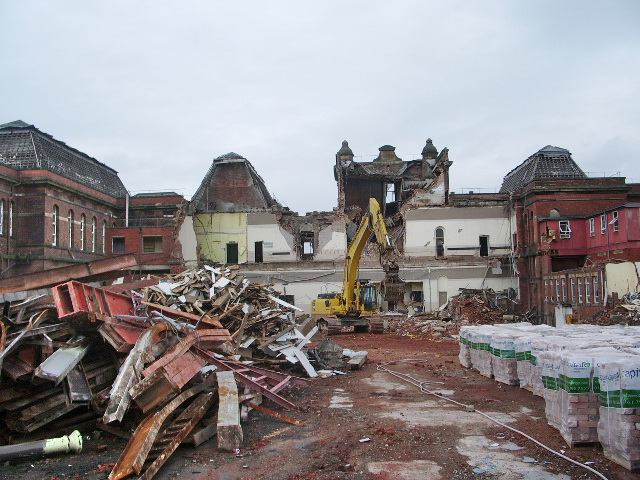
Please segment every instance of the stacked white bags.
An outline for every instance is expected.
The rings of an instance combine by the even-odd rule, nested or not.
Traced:
[[[604,362],[599,369],[600,395],[600,416],[598,424],[598,436],[606,457],[630,470],[640,469],[640,358],[636,355],[630,355],[625,358]]]

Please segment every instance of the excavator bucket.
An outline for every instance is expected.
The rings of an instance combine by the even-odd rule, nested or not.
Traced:
[[[405,282],[399,278],[399,268],[396,264],[385,266],[385,277],[381,283],[381,291],[383,301],[399,303],[404,302]]]

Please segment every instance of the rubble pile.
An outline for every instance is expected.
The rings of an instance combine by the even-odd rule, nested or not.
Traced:
[[[3,444],[16,442],[24,434],[72,429],[97,428],[127,436],[126,430],[113,425],[138,425],[109,478],[123,478],[133,473],[150,479],[183,441],[198,445],[216,434],[220,450],[235,451],[242,440],[239,414],[253,408],[272,415],[289,418],[259,405],[265,397],[286,410],[296,407],[280,393],[288,385],[303,385],[308,381],[291,374],[290,370],[297,370],[311,376],[317,376],[304,348],[318,329],[296,323],[296,307],[281,300],[271,286],[253,284],[239,276],[236,267],[206,267],[153,281],[145,280],[136,284],[101,288],[73,281],[53,287],[50,294],[34,297],[14,305],[5,304],[1,321],[0,354],[0,440]],[[272,368],[258,367],[256,359]]]
[[[640,328],[635,326],[569,325],[557,328],[523,322],[515,324],[478,326],[463,326],[460,332],[460,363],[500,382],[523,387],[545,399],[545,413],[549,424],[558,430],[568,445],[600,442],[606,457],[630,470],[640,469],[640,359]]]
[[[461,289],[461,293],[451,298],[445,309],[445,313],[452,317],[455,321],[461,324],[469,324],[480,325],[497,323],[501,323],[505,321],[505,314],[509,320],[513,318],[513,314],[516,303],[514,299],[516,295],[510,289],[502,292],[496,292],[490,289],[479,290],[475,289]]]

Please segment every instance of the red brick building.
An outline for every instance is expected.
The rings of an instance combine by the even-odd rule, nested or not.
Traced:
[[[43,270],[72,263],[96,260],[113,252],[111,229],[123,226],[128,212],[136,227],[155,227],[153,234],[163,236],[163,251],[173,250],[164,246],[164,237],[171,238],[169,223],[173,222],[178,205],[182,205],[183,198],[175,194],[152,199],[134,196],[127,210],[128,192],[115,170],[22,121],[15,121],[0,126],[0,276],[9,276]],[[144,252],[144,243],[139,241],[140,247],[126,252]],[[169,262],[168,257],[163,259],[166,270]]]
[[[606,301],[605,292],[604,264],[618,260],[640,261],[640,232],[638,228],[638,202],[639,185],[627,184],[622,177],[589,178],[572,159],[569,151],[558,147],[546,146],[506,175],[500,192],[509,193],[517,227],[517,250],[521,300],[524,308],[537,311],[539,318],[552,325],[559,306],[570,307],[573,312],[585,316],[591,316],[602,310]]]

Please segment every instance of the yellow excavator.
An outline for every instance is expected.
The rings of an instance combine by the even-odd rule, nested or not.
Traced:
[[[376,286],[367,282],[358,281],[358,270],[362,251],[372,234],[380,248],[381,263],[385,272],[385,277],[381,284],[382,298],[393,305],[403,301],[405,285],[398,275],[399,271],[395,249],[391,243],[379,204],[375,197],[369,200],[369,210],[362,218],[356,233],[347,250],[345,261],[342,293],[322,293],[312,303],[310,312],[321,332],[329,335],[338,333],[345,327],[354,327],[356,332],[384,333],[384,320],[380,316],[376,316],[379,312]]]

